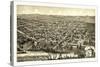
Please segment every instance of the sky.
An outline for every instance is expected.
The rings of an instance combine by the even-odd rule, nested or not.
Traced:
[[[73,16],[95,16],[95,9],[91,8],[73,8],[69,7],[71,8],[65,7],[61,8],[63,7],[51,7],[43,6],[39,6],[25,5],[17,5],[16,11],[17,9],[17,14],[37,14],[50,15],[60,15]]]

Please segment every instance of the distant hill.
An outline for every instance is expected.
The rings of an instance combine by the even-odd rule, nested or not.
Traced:
[[[55,15],[47,15],[33,14],[18,14],[17,17],[20,18],[29,19],[36,18],[36,17],[41,20],[45,20],[46,22],[46,20],[51,21],[49,20],[60,21],[73,21],[71,20],[76,21],[78,21],[88,23],[95,23],[95,16],[69,16]]]

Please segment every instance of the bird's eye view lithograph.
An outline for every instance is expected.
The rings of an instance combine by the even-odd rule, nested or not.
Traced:
[[[35,61],[39,61],[54,60],[61,60],[76,59],[93,58],[95,58],[96,54],[95,47],[95,9],[91,8],[83,8],[65,7],[60,7],[44,6],[26,5],[17,5],[16,7],[17,25],[17,62]]]

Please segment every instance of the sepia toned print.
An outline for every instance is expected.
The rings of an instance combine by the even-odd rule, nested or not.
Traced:
[[[17,5],[17,9],[16,7],[17,13],[17,60],[18,62],[33,61],[38,61],[53,60],[74,59],[91,58],[95,58],[95,9],[91,8],[81,8],[57,7],[38,6],[24,5]]]

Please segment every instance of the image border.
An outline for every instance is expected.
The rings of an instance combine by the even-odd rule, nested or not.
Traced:
[[[97,33],[98,29],[98,22],[96,21],[98,21],[97,17],[98,19],[97,12],[97,7],[96,6],[84,5],[70,5],[58,3],[53,3],[41,2],[27,1],[14,1],[13,3],[13,7],[14,7],[12,11],[13,11],[13,22],[12,20],[13,26],[13,40],[14,38],[13,43],[13,47],[12,45],[13,51],[13,55],[12,60],[13,64],[11,65],[15,66],[28,65],[32,65],[47,64],[52,64],[67,63],[71,63],[75,62],[73,63],[80,62],[84,62],[97,61],[97,57],[98,51],[97,52],[98,48],[97,50],[98,42],[98,33],[97,35],[98,31]],[[38,6],[42,6],[57,7],[63,7],[78,8],[91,8],[95,9],[95,39],[96,37],[95,42],[95,48],[96,52],[95,50],[96,54],[95,52],[96,55],[95,58],[89,58],[75,59],[68,59],[56,60],[52,60],[38,61],[29,61],[21,62],[17,62],[17,12],[16,11],[17,5],[29,5]]]

